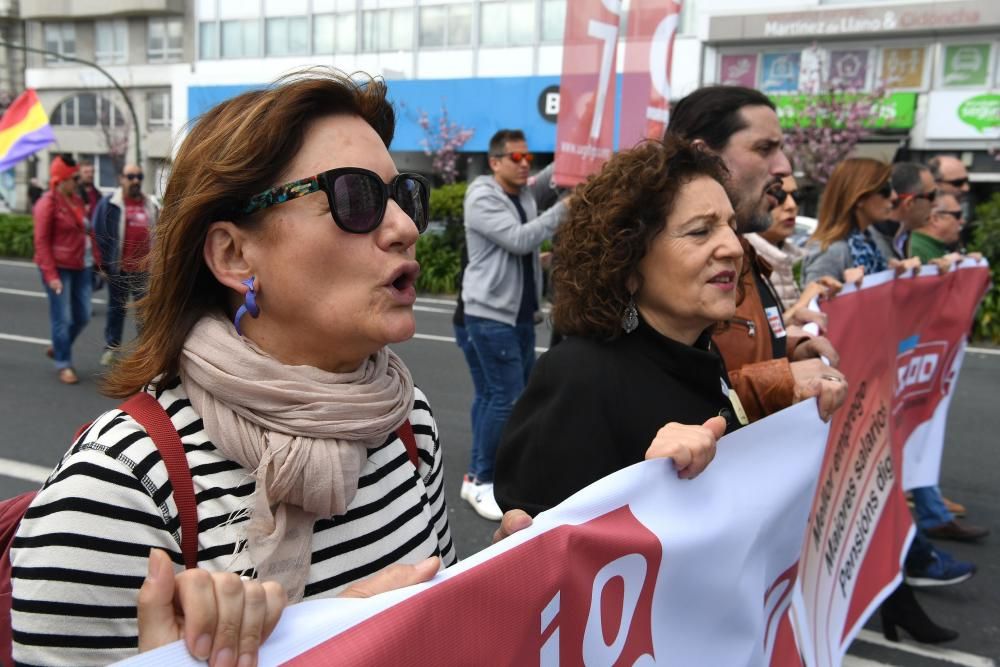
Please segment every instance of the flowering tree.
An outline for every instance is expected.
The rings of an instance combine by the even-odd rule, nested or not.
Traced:
[[[818,184],[825,184],[835,166],[849,156],[855,146],[882,122],[883,107],[880,103],[884,91],[880,88],[865,93],[855,81],[832,79],[826,75],[826,66],[817,48],[814,46],[804,52],[803,61],[811,60],[812,67],[804,68],[802,89],[806,92],[785,99],[778,105],[787,149],[795,165],[810,180]]]
[[[432,170],[441,180],[445,184],[452,184],[456,182],[458,175],[457,166],[458,152],[473,136],[475,130],[463,127],[449,118],[446,107],[442,104],[440,113],[433,121],[426,111],[420,110],[418,122],[424,134],[424,138],[420,142],[424,149],[425,154],[432,156]]]

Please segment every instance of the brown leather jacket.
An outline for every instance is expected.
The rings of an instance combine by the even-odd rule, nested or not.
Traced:
[[[807,337],[787,337],[787,357],[775,358],[767,317],[752,271],[759,271],[765,278],[770,275],[771,267],[746,240],[741,237],[745,255],[738,288],[742,296],[734,317],[726,327],[713,336],[713,342],[723,356],[732,388],[736,391],[750,423],[793,404],[794,382],[789,361],[795,349]]]

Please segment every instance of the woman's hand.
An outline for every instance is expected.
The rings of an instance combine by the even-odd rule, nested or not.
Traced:
[[[826,313],[810,309],[806,306],[801,306],[797,304],[783,314],[787,329],[791,332],[791,327],[803,327],[808,324],[815,323],[821,334],[826,331],[828,323],[828,317]]]
[[[439,571],[441,564],[440,557],[430,557],[414,565],[398,564],[390,565],[371,576],[355,583],[340,593],[337,597],[352,598],[365,598],[404,587],[428,581]]]
[[[527,513],[520,509],[508,510],[503,516],[500,526],[495,532],[493,536],[492,544],[495,544],[515,533],[528,527],[532,524],[532,519]]]
[[[913,271],[914,273],[918,272],[922,264],[919,257],[911,257],[903,260],[892,259],[888,261],[889,268],[894,270],[896,278],[908,272]]]
[[[645,459],[662,458],[671,458],[680,479],[693,479],[699,475],[715,457],[717,440],[725,434],[726,422],[722,416],[709,418],[702,426],[688,425],[671,422],[660,428],[645,455]]]
[[[829,421],[835,411],[842,406],[847,396],[848,384],[846,378],[840,371],[816,358],[803,360],[791,362],[790,367],[794,380],[793,399],[794,403],[813,397],[817,397],[819,415],[823,421]]]
[[[844,270],[843,279],[843,283],[853,283],[856,287],[860,288],[864,275],[864,268],[859,266],[850,268]]]
[[[145,652],[183,638],[188,650],[195,658],[208,661],[212,667],[248,667],[256,665],[259,647],[274,629],[286,604],[286,595],[279,583],[246,580],[233,573],[213,573],[203,569],[190,569],[175,575],[171,561],[164,551],[152,548],[149,560],[148,575],[139,591],[138,604],[139,652]]]

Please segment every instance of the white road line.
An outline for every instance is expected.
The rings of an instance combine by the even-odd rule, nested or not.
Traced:
[[[905,640],[898,642],[889,641],[880,634],[869,630],[861,630],[856,640],[903,652],[968,667],[996,667],[995,661],[990,658],[949,649],[914,643]]]
[[[46,298],[46,293],[41,291],[32,291],[9,288],[0,288],[0,294],[6,294],[18,296],[23,296],[37,298]],[[106,304],[106,300],[99,298],[92,298],[92,303],[101,304]]]
[[[445,336],[426,334],[415,333],[413,337],[415,339],[427,340],[439,342],[455,343],[455,340],[453,336]],[[534,349],[538,353],[545,353],[549,348],[537,347]]]
[[[971,346],[966,348],[967,352],[988,355],[1000,355],[1000,348],[993,348],[971,347]]]
[[[10,334],[0,333],[0,340],[8,340],[18,342],[28,343],[47,346],[51,344],[51,340],[38,338],[22,336]]]
[[[414,311],[425,312],[438,313],[451,315],[454,313],[454,309],[447,309],[425,306],[418,305],[414,305],[413,308]]]
[[[45,467],[4,458],[0,458],[0,476],[11,477],[40,484],[46,481],[53,469]]]
[[[843,667],[893,667],[892,663],[886,663],[878,662],[865,658],[850,655],[846,655],[842,663]]]
[[[20,260],[0,259],[0,265],[9,266],[20,268],[38,268],[35,264],[29,260]]]

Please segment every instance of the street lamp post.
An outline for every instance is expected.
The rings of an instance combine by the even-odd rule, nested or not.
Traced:
[[[135,148],[136,164],[141,166],[141,149],[140,128],[136,112],[129,96],[119,83],[101,66],[93,62],[71,56],[68,56],[55,52],[0,40],[0,46],[28,52],[46,55],[92,67],[97,70],[107,78],[124,99],[132,120],[135,131]]]

